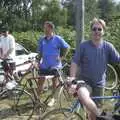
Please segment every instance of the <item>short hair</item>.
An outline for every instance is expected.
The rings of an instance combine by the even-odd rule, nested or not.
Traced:
[[[104,30],[106,28],[106,24],[104,20],[96,18],[94,18],[91,22],[91,26],[89,27],[93,28],[91,27],[96,23],[100,23],[102,26]]]
[[[10,30],[9,29],[7,25],[3,25],[1,28],[1,32],[5,32]]]
[[[51,27],[53,30],[55,28],[55,24],[54,26],[53,22],[49,21],[45,21],[46,22],[43,24],[48,24],[50,28]]]

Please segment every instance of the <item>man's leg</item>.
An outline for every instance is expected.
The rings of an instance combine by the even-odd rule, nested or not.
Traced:
[[[38,83],[37,87],[38,85],[38,94],[40,94],[43,90],[43,86],[45,81],[44,77],[43,79],[38,79],[37,85]]]
[[[56,76],[52,78],[52,98],[48,104],[49,107],[50,105],[50,107],[54,105],[54,104],[56,100],[57,96],[56,92],[57,94],[56,90],[57,91],[58,80],[59,78],[58,79],[58,74],[57,69],[52,69],[52,71],[51,69],[49,73],[51,73],[49,74]]]
[[[59,77],[58,70],[56,69],[52,69],[51,72],[51,74],[55,76],[52,80],[53,90],[55,91],[57,87],[57,86],[59,83],[58,84],[59,80],[58,82]]]
[[[92,92],[91,96],[104,96],[104,88],[98,87],[94,87],[93,89],[92,87]],[[104,104],[104,100],[102,99],[98,99],[100,100],[94,100],[95,104],[96,102],[97,107],[102,108],[103,102]]]
[[[58,77],[54,77],[52,80],[53,88],[53,90],[55,90],[57,86],[58,82]]]
[[[96,116],[98,115],[98,112],[96,104],[94,102],[90,97],[89,91],[88,91],[86,87],[80,87],[78,91],[77,90],[78,97],[82,104],[84,105],[87,110],[89,115],[87,116],[89,116],[89,120],[96,120]]]
[[[55,103],[57,96],[56,92],[57,88],[56,90],[57,85],[56,87],[57,83],[57,79],[59,78],[55,77],[53,78],[52,79],[52,94],[51,99],[48,104],[49,107],[52,107]]]
[[[41,69],[39,70],[39,74],[40,80],[39,78],[37,82],[38,90],[39,95],[43,90],[44,88],[43,89],[44,85],[43,87],[45,81],[45,77],[43,77],[49,73],[47,69]]]

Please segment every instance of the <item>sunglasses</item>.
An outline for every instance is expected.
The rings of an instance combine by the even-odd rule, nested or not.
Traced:
[[[99,28],[96,27],[92,28],[92,31],[102,31],[102,28]]]

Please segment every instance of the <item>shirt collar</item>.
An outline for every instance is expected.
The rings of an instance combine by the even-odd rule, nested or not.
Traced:
[[[52,40],[54,36],[55,35],[52,36],[48,39],[47,38],[47,36],[44,36],[44,38],[45,40]]]
[[[101,40],[98,46],[95,45],[92,40],[90,40],[90,44],[94,47],[98,48],[102,47],[103,43],[103,40]]]

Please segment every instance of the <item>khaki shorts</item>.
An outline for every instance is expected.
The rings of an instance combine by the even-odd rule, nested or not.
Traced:
[[[104,96],[104,88],[98,87],[92,87],[88,85],[87,84],[87,88],[90,93],[90,95],[94,97],[95,96]],[[93,101],[96,103],[97,107],[102,107],[103,103],[104,103],[104,99],[98,99]]]

